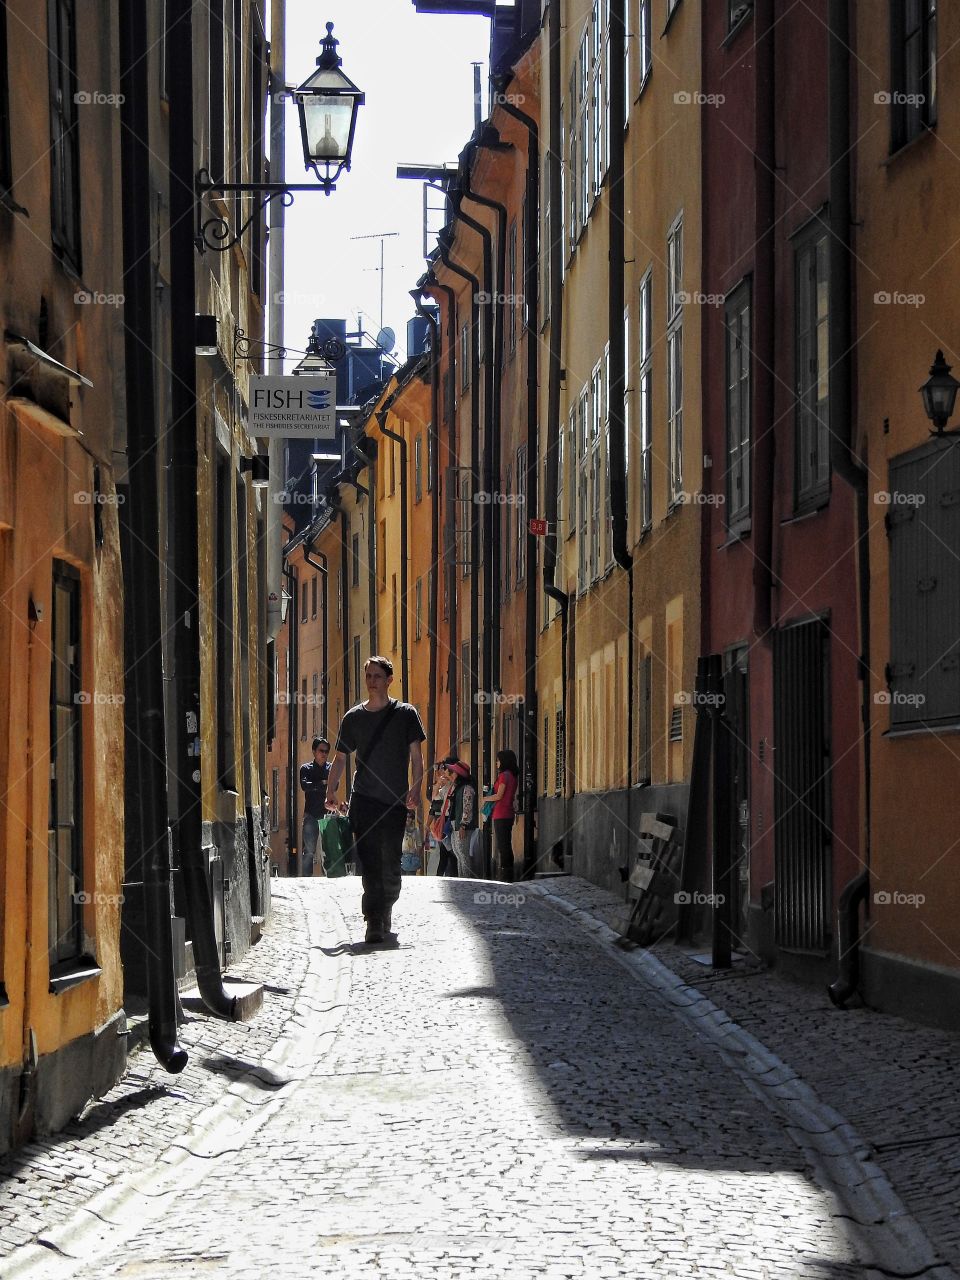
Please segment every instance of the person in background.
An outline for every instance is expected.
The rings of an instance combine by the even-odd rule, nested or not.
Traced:
[[[451,755],[446,757],[435,766],[437,773],[437,782],[431,811],[433,815],[431,833],[437,842],[439,850],[439,859],[436,876],[457,876],[457,861],[452,849],[452,822],[450,818],[450,805],[457,777],[451,772],[451,766],[459,762],[459,756]]]
[[[512,831],[515,819],[514,800],[519,782],[519,768],[515,752],[509,748],[499,752],[496,757],[497,778],[493,788],[486,798],[494,801],[491,815],[500,879],[509,882],[514,881],[514,862],[512,844]]]
[[[461,874],[465,869],[470,871],[469,850],[471,832],[478,827],[478,810],[476,785],[468,766],[460,760],[448,766],[455,782],[450,802],[449,812],[452,823],[452,843],[453,851]]]
[[[319,833],[319,822],[326,814],[325,806],[326,784],[330,769],[328,760],[330,744],[326,738],[316,737],[312,740],[313,760],[300,766],[299,775],[299,784],[305,795],[301,845],[302,853],[301,875],[313,877],[315,856]]]

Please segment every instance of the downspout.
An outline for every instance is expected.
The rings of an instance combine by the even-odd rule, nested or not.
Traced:
[[[435,568],[439,563],[439,416],[440,412],[439,391],[441,340],[439,322],[423,306],[422,280],[416,288],[410,291],[417,313],[427,322],[431,336],[431,420],[429,430],[429,447],[434,462],[431,492],[431,563],[434,568],[429,580],[431,587],[428,602],[428,657],[427,755],[430,763],[436,760],[437,651],[438,603],[438,576]]]
[[[502,470],[502,379],[505,343],[506,247],[507,237],[507,208],[500,202],[471,190],[470,158],[462,167],[462,197],[494,211],[497,216],[497,269],[496,284],[491,282],[491,307],[493,315],[495,337],[493,346],[494,360],[490,375],[491,399],[487,419],[491,426],[485,452],[490,454],[489,474],[491,482],[489,492],[493,493],[494,484],[498,487]],[[490,564],[496,567],[488,576],[486,631],[490,633],[491,652],[490,675],[490,690],[500,689],[502,634],[500,588],[500,568],[503,550],[500,545],[501,523],[498,510],[488,503],[492,533]],[[514,150],[513,144],[502,143],[495,127],[480,128],[475,150],[482,148],[501,153]],[[492,761],[492,741],[487,746],[487,768]]]
[[[140,806],[136,814],[127,814],[127,823],[135,824],[143,870],[150,1041],[156,1058],[167,1071],[178,1074],[187,1063],[187,1053],[178,1043],[176,990],[171,919],[171,876],[167,822],[163,671],[161,657],[153,643],[162,630],[159,566],[161,562],[158,511],[157,424],[154,384],[153,284],[150,236],[151,208],[149,135],[148,44],[145,0],[119,6],[121,81],[121,135],[123,264],[129,500],[120,512],[130,531],[129,556],[124,563],[124,589],[135,641],[128,678],[135,694],[125,713],[128,746],[132,735]]]
[[[610,439],[609,479],[614,560],[628,574],[627,659],[628,733],[627,744],[627,784],[628,806],[634,777],[634,563],[628,548],[628,510],[626,476],[624,399],[625,395],[624,284],[625,205],[624,188],[624,142],[625,88],[623,75],[613,75],[610,80],[611,137],[607,195],[609,214],[609,267],[608,312],[610,355],[609,399]],[[609,11],[609,57],[614,67],[622,68],[624,63],[625,29],[625,0],[611,0]]]
[[[470,713],[471,766],[476,770],[479,751],[478,721],[476,712],[479,683],[476,659],[476,651],[479,627],[479,596],[476,588],[470,591],[471,640],[470,683],[472,709]],[[473,492],[478,492],[479,418],[479,349],[475,325],[471,324],[471,484]],[[471,319],[476,316],[476,295],[481,290],[477,277],[453,261],[448,251],[454,235],[445,227],[438,236],[441,258],[445,266],[470,284],[472,290]],[[474,588],[479,567],[480,537],[476,503],[471,503],[470,570]],[[459,727],[456,736],[459,742]]]
[[[181,867],[198,987],[207,1010],[230,1021],[237,1018],[237,999],[228,995],[223,986],[202,833],[201,747],[202,743],[198,507],[199,470],[197,423],[195,332],[195,184],[192,0],[168,0],[166,39],[172,82],[179,88],[169,101],[169,237],[171,272],[172,457],[168,482],[174,537],[169,586],[175,619],[173,687],[176,754],[171,770],[176,781],[175,844]]]
[[[401,544],[400,548],[401,562],[401,677],[404,700],[410,700],[408,634],[409,615],[408,596],[409,585],[408,522],[408,486],[407,463],[407,443],[404,436],[387,428],[385,424],[388,410],[386,406],[375,414],[381,431],[386,438],[399,443],[400,451]]]
[[[284,471],[285,443],[281,438],[270,438],[268,442],[269,476],[267,510],[267,560],[266,579],[268,639],[275,640],[281,628],[281,588],[283,521],[282,494],[285,480]],[[285,174],[285,121],[286,99],[285,40],[286,0],[271,0],[269,58],[270,96],[269,119],[270,151],[270,182],[283,183]],[[283,345],[284,307],[283,303],[285,208],[283,199],[272,199],[268,205],[269,229],[267,241],[269,292],[268,326],[267,337],[269,348],[275,351]],[[283,360],[278,354],[269,359],[269,371],[275,375],[283,375]],[[270,670],[266,679],[271,682],[274,674]]]
[[[751,365],[755,372],[752,517],[755,552],[753,568],[753,637],[766,641],[772,624],[773,546],[776,437],[774,428],[776,315],[775,300],[775,202],[777,179],[775,133],[777,117],[776,80],[776,39],[772,0],[755,0],[756,56],[754,118],[756,131],[755,184],[756,268],[754,319],[752,336],[756,358]]]
[[[524,774],[523,782],[524,850],[524,878],[533,878],[536,861],[536,846],[534,836],[534,818],[539,775],[537,720],[537,601],[539,540],[529,532],[529,516],[539,510],[538,478],[539,473],[538,360],[539,351],[538,244],[540,219],[539,196],[539,129],[536,121],[507,100],[506,91],[512,76],[502,76],[495,81],[503,110],[524,126],[528,134],[526,207],[527,211],[524,290],[527,303],[527,471],[525,479],[527,530],[527,575],[525,597]]]
[[[492,423],[494,399],[493,308],[488,306],[483,315],[484,352],[483,477],[481,489],[487,496],[482,513],[482,545],[479,559],[474,562],[474,589],[471,595],[479,611],[480,599],[476,575],[481,565],[483,572],[483,618],[478,620],[477,633],[481,640],[481,669],[483,685],[483,698],[474,697],[474,705],[480,705],[480,721],[483,750],[483,771],[489,772],[492,764],[493,713],[493,621],[491,610],[494,586],[498,571],[494,545],[494,511],[493,438]],[[492,234],[489,229],[462,209],[462,196],[458,193],[452,197],[457,218],[481,236],[484,279],[489,291],[493,293]],[[485,877],[488,878],[490,823],[483,832]],[[479,752],[471,756],[471,766],[478,785],[482,782]],[[479,458],[479,422],[477,426]],[[477,504],[474,492],[474,510]]]
[[[841,1007],[856,991],[859,978],[859,950],[858,905],[868,900],[871,853],[871,752],[869,556],[868,476],[866,468],[853,454],[854,393],[852,331],[852,220],[849,7],[845,0],[830,0],[828,11],[829,33],[828,76],[830,279],[832,284],[829,323],[831,433],[830,452],[831,470],[853,489],[856,500],[858,602],[859,606],[861,707],[863,744],[864,808],[864,867],[843,889],[838,907],[838,977],[827,990],[833,1003]]]
[[[328,558],[326,554],[316,550],[314,540],[305,538],[303,545],[305,562],[320,571],[322,586],[322,599],[321,604],[324,620],[322,635],[321,661],[322,665],[321,688],[322,697],[324,734],[328,734],[326,706],[328,651],[327,622],[328,588]],[[319,561],[313,558],[314,553],[320,557]]]
[[[299,586],[296,574],[292,566],[287,565],[282,569],[283,576],[287,579],[289,602],[293,607],[288,636],[288,757],[288,797],[287,873],[290,878],[299,875],[299,859],[296,818],[298,794],[297,746],[299,675],[298,632]]]
[[[450,748],[454,750],[459,740],[456,713],[458,635],[456,541],[455,529],[456,513],[456,489],[445,480],[446,509],[444,523],[444,560],[447,584],[449,643],[447,670],[448,713],[450,733]],[[448,367],[448,389],[445,406],[448,444],[447,449],[448,464],[443,470],[445,477],[450,471],[450,459],[456,459],[456,419],[453,410],[456,370],[455,354],[457,338],[456,315],[456,296],[451,286],[441,284],[432,272],[426,277],[431,293],[443,292],[447,297]],[[437,473],[439,478],[440,470],[438,453]]]
[[[550,307],[548,347],[547,402],[546,490],[544,507],[548,524],[543,549],[543,581],[545,594],[558,602],[561,612],[561,683],[565,757],[568,738],[568,664],[570,602],[568,594],[555,584],[558,553],[557,499],[562,331],[562,255],[564,248],[560,231],[563,225],[561,178],[561,21],[560,0],[550,0],[547,18],[549,103],[548,124],[548,172],[550,195]],[[565,781],[563,800],[565,816],[567,805],[567,786]],[[567,773],[565,759],[562,766],[565,780]]]

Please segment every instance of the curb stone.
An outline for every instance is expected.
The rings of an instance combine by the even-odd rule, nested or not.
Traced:
[[[914,1277],[922,1273],[926,1280],[959,1280],[957,1273],[939,1258],[926,1234],[908,1211],[883,1171],[869,1159],[869,1147],[846,1120],[831,1108],[782,1061],[695,988],[683,981],[649,951],[624,952],[610,946],[620,935],[600,919],[562,897],[562,888],[540,882],[530,885],[530,892],[581,926],[606,953],[645,982],[699,1032],[714,1042],[731,1068],[785,1123],[784,1127],[809,1160],[821,1184],[832,1193],[840,1208],[838,1216],[848,1218],[865,1256],[864,1266],[878,1276]]]
[[[3,1259],[3,1280],[68,1280],[79,1265],[86,1265],[123,1244],[147,1224],[161,1216],[169,1203],[185,1191],[195,1188],[214,1171],[217,1162],[240,1149],[282,1107],[336,1040],[349,998],[352,972],[344,954],[334,956],[335,973],[320,969],[324,958],[317,949],[326,940],[336,940],[340,921],[322,921],[318,914],[308,913],[310,953],[301,992],[308,1000],[309,1017],[299,1020],[244,1076],[255,1076],[258,1068],[287,1069],[290,1078],[264,1100],[263,1089],[242,1078],[227,1085],[221,1097],[159,1156],[157,1163],[95,1194],[65,1222],[37,1236],[38,1243],[26,1245]]]

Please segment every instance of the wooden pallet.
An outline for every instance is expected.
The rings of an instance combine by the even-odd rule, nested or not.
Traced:
[[[668,815],[646,813],[641,815],[639,827],[640,847],[636,861],[627,876],[627,908],[618,945],[631,944],[647,946],[663,937],[676,927],[681,897],[683,846],[675,819]]]

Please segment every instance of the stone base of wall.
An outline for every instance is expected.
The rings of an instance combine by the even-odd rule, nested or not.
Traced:
[[[618,894],[624,893],[618,868],[626,864],[628,852],[636,852],[641,813],[656,812],[674,817],[681,830],[685,825],[689,793],[688,784],[672,784],[621,790],[578,794],[565,802],[559,797],[540,797],[538,813],[538,870],[549,871],[558,869],[551,856],[555,846],[563,846],[565,870]]]
[[[960,971],[934,965],[927,965],[888,953],[863,948],[861,952],[861,990],[865,1001],[870,1007],[917,1022],[953,1031],[960,1031]]]
[[[0,1153],[9,1150],[16,1141],[24,1142],[33,1134],[40,1136],[58,1131],[80,1112],[91,1099],[101,1097],[111,1089],[125,1069],[127,1057],[127,1023],[124,1011],[120,1010],[106,1023],[95,1031],[79,1037],[55,1051],[41,1057],[37,1066],[32,1107],[32,1124],[23,1126],[17,1135],[22,1073],[21,1068],[7,1068],[0,1072]]]

